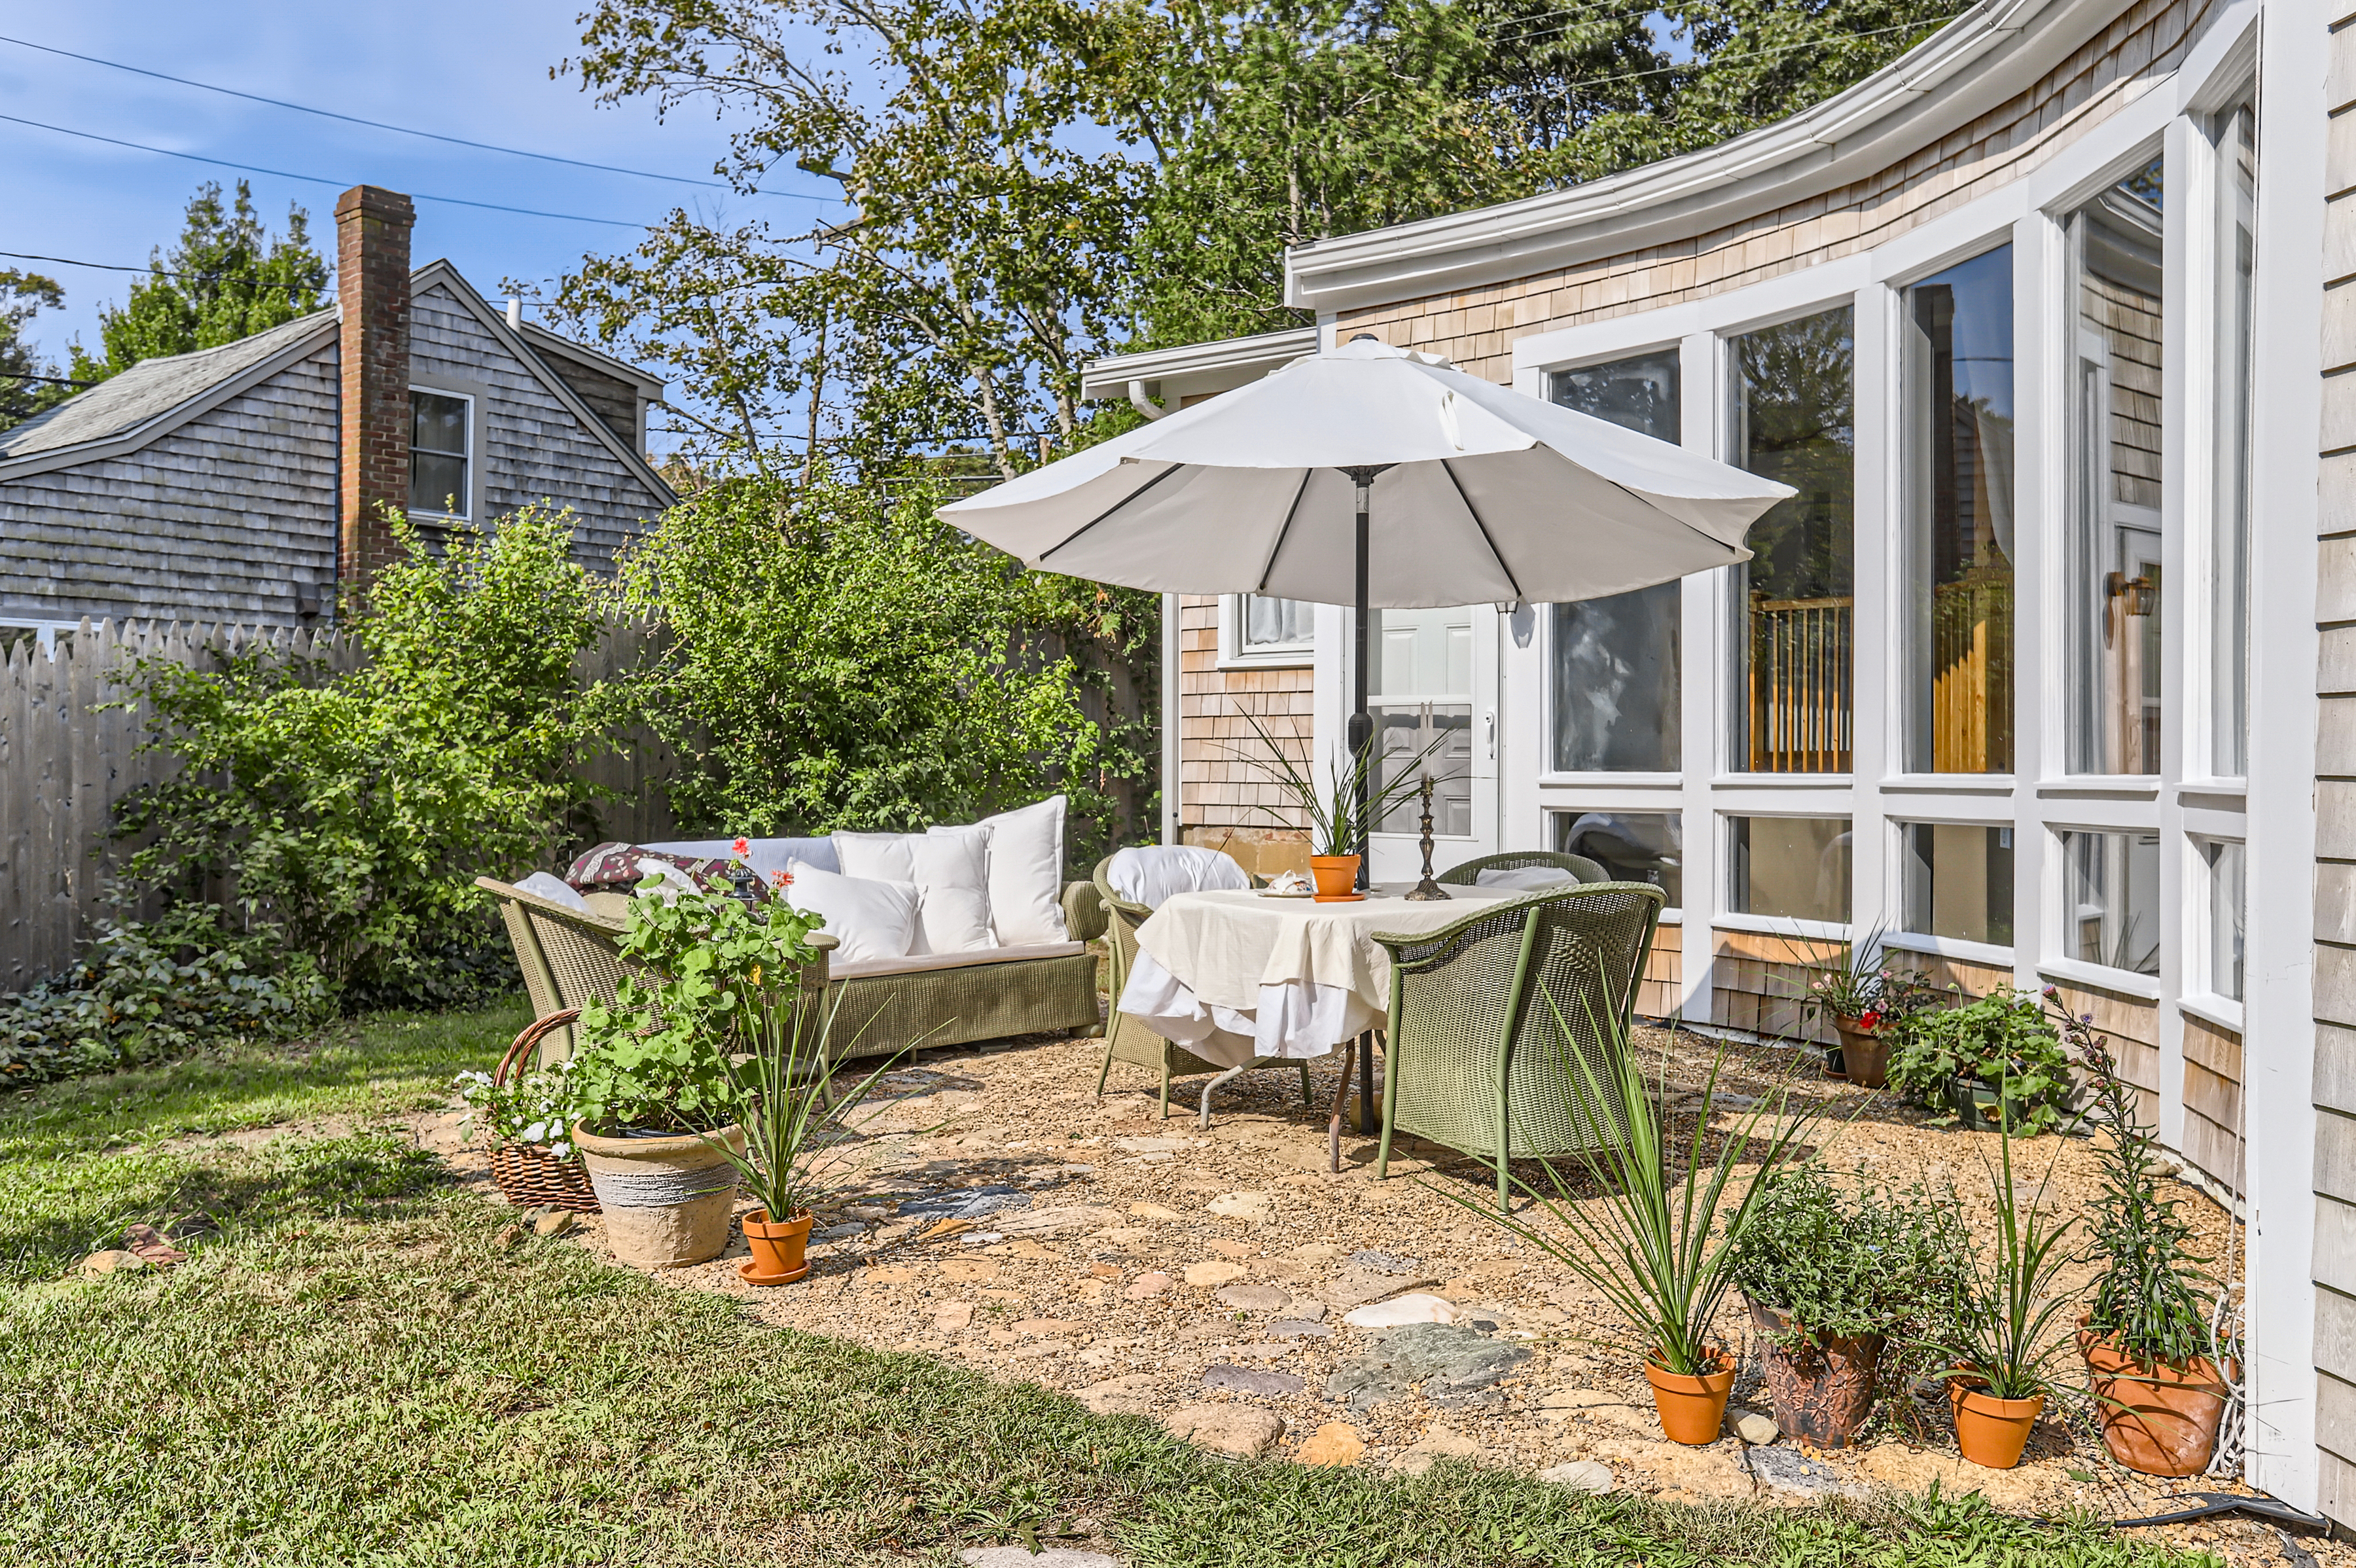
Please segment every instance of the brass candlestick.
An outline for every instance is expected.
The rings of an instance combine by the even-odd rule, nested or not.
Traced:
[[[1431,805],[1434,781],[1428,770],[1420,779],[1420,828],[1421,879],[1416,887],[1404,897],[1410,901],[1449,900],[1453,897],[1435,881],[1432,869],[1433,839]]]

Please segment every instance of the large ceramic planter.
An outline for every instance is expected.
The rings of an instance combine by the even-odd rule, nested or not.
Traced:
[[[751,1284],[765,1286],[781,1285],[800,1280],[810,1272],[805,1251],[813,1223],[813,1215],[805,1208],[785,1221],[772,1221],[765,1208],[755,1208],[743,1217],[741,1226],[753,1256],[739,1271],[739,1276]]]
[[[1879,1335],[1852,1337],[1811,1335],[1794,1326],[1784,1315],[1753,1302],[1747,1304],[1753,1324],[1762,1331],[1765,1380],[1772,1402],[1778,1429],[1786,1436],[1824,1448],[1846,1447],[1854,1441],[1872,1408],[1879,1357],[1886,1342]]]
[[[1842,1071],[1847,1081],[1867,1088],[1886,1087],[1890,1043],[1887,1038],[1857,1027],[1855,1020],[1837,1017],[1832,1021],[1841,1042]]]
[[[2100,1412],[2105,1445],[2115,1459],[2131,1470],[2157,1477],[2182,1477],[2201,1474],[2210,1463],[2231,1387],[2215,1364],[2201,1357],[2183,1366],[2141,1363],[2113,1342],[2082,1328],[2077,1340],[2089,1369],[2090,1390]]]
[[[1949,1391],[1962,1457],[1974,1464],[1990,1469],[2009,1469],[2017,1466],[2045,1403],[2045,1395],[2018,1400],[1997,1399],[1983,1391],[1986,1384],[1974,1378],[1959,1376],[1949,1379]]]
[[[1361,858],[1355,855],[1343,856],[1311,856],[1310,863],[1315,899],[1319,901],[1344,901],[1358,897],[1355,886]]]
[[[592,1134],[576,1124],[573,1136],[605,1218],[607,1240],[619,1261],[645,1268],[678,1267],[710,1261],[726,1249],[737,1172],[705,1136],[608,1137]],[[741,1155],[745,1146],[743,1130],[732,1125],[708,1134]]]
[[[1712,1352],[1717,1370],[1701,1375],[1676,1374],[1648,1360],[1644,1371],[1665,1434],[1674,1442],[1697,1446],[1710,1444],[1719,1436],[1736,1371],[1736,1363],[1732,1356],[1722,1350]]]

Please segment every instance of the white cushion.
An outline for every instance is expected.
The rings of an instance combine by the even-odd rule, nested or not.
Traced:
[[[1575,873],[1563,868],[1547,866],[1533,866],[1515,869],[1492,868],[1477,872],[1474,886],[1517,891],[1531,891],[1578,884],[1580,880]]]
[[[1121,899],[1152,909],[1180,892],[1249,888],[1251,879],[1233,858],[1221,852],[1195,846],[1163,845],[1126,848],[1116,853],[1106,870],[1107,882]]]
[[[838,857],[847,876],[913,884],[919,891],[917,938],[912,952],[953,954],[1001,946],[991,929],[988,869],[988,833],[976,826],[934,834],[897,835],[850,833],[833,834]]]
[[[987,833],[989,886],[992,929],[1001,945],[1018,946],[1065,942],[1070,937],[1061,903],[1066,797],[1060,793],[1036,803],[985,819],[974,827]],[[935,827],[933,834],[965,832],[976,830]]]
[[[914,884],[848,876],[796,861],[788,868],[794,879],[787,895],[791,907],[823,916],[823,929],[838,940],[835,956],[845,961],[904,958],[911,952],[916,934],[919,897]]]
[[[519,890],[585,913],[589,911],[590,906],[583,894],[552,874],[543,871],[534,873],[513,885]]]

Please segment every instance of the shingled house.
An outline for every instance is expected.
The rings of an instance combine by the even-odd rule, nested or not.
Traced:
[[[48,630],[89,618],[165,618],[289,627],[332,615],[341,587],[361,586],[393,550],[386,510],[402,510],[427,528],[495,518],[534,502],[571,508],[579,521],[575,549],[584,564],[610,572],[616,548],[675,499],[645,456],[646,407],[661,400],[665,383],[640,370],[500,312],[444,260],[411,270],[412,207],[407,197],[363,185],[338,199],[337,305],[232,344],[144,362],[0,435],[0,627]]]

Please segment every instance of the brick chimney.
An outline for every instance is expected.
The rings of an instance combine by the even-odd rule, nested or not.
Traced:
[[[358,186],[342,194],[336,205],[340,334],[340,521],[337,575],[339,590],[355,603],[363,600],[373,576],[395,556],[386,510],[406,510],[409,499],[412,423],[410,389],[411,239],[415,209],[407,196],[370,186]]]

